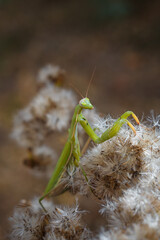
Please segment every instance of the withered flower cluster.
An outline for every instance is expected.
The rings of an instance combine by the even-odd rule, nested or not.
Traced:
[[[37,84],[41,83],[41,87],[36,95],[26,107],[22,110],[18,112],[14,119],[14,125],[11,137],[16,140],[19,145],[23,147],[27,150],[27,156],[25,160],[24,159],[24,164],[30,167],[32,169],[34,167],[36,175],[45,172],[49,176],[49,171],[54,165],[57,156],[55,150],[49,145],[47,140],[48,136],[51,138],[55,132],[59,132],[63,130],[67,129],[69,123],[72,116],[72,112],[77,102],[75,94],[70,90],[59,87],[60,79],[63,80],[64,76],[64,71],[57,66],[48,65],[39,71],[38,75]]]
[[[106,216],[106,228],[99,236],[99,240],[104,240],[113,239],[117,240],[136,239],[144,239],[148,240],[153,239],[155,240],[160,238],[160,232],[159,228],[160,222],[160,174],[159,176],[160,168],[160,120],[159,115],[156,119],[153,117],[151,122],[146,125],[141,125],[139,129],[137,129],[137,135],[128,138],[124,141],[124,155],[122,154],[123,148],[121,150],[121,161],[126,165],[123,169],[123,174],[120,166],[121,177],[117,170],[117,181],[121,181],[120,187],[122,191],[115,190],[115,194],[112,193],[112,197],[108,195],[107,188],[105,191],[106,195],[105,202],[100,212]],[[117,136],[117,141],[119,138],[123,139],[124,133],[122,129],[122,136],[121,133]],[[116,176],[113,173],[109,176]],[[128,149],[126,153],[125,149]]]
[[[75,168],[68,165],[64,174],[60,181],[62,187],[74,194],[94,197],[100,206],[99,212],[105,219],[105,225],[101,228],[100,233],[96,233],[90,234],[86,227],[82,225],[80,218],[82,212],[78,211],[78,207],[72,208],[57,207],[50,202],[44,201],[45,206],[47,213],[42,210],[38,203],[38,199],[35,199],[29,203],[25,202],[24,206],[20,205],[15,211],[11,218],[12,228],[11,239],[22,239],[35,240],[42,239],[46,240],[55,239],[61,240],[68,239],[119,240],[131,240],[136,239],[155,240],[160,239],[160,130],[160,116],[154,117],[152,112],[152,116],[138,126],[136,126],[136,135],[125,124],[121,129],[117,135],[104,143],[97,145],[92,143],[85,154],[81,158],[79,167]],[[48,132],[52,133],[68,128],[71,118],[73,110],[76,104],[76,98],[73,92],[56,85],[56,77],[58,85],[65,71],[58,67],[49,65],[40,71],[39,76],[39,83],[41,83],[41,87],[37,95],[25,109],[19,112],[15,119],[15,127],[12,134],[19,143],[29,150],[32,157],[34,156],[34,165],[40,159],[41,165],[51,166],[52,160],[56,158],[56,151],[46,144],[46,137]],[[110,116],[103,118],[93,111],[84,111],[85,116],[99,136],[109,127],[116,121]],[[80,141],[83,146],[86,138],[82,127],[78,127]],[[41,167],[42,172],[47,170]]]
[[[63,209],[53,205],[53,203],[49,201],[44,200],[44,205],[47,211],[48,212],[43,211],[38,202],[38,198],[34,198],[31,202],[27,202],[26,200],[22,200],[14,211],[13,216],[9,219],[12,225],[12,232],[9,239],[17,240],[15,239],[24,240],[38,240],[42,239],[47,240],[55,240],[57,239],[62,240],[66,239],[85,240],[89,239],[91,236],[91,232],[82,224],[80,220],[81,216],[85,212],[79,210],[77,205],[73,208],[63,207]]]

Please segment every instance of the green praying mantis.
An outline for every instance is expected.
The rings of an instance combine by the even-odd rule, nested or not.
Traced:
[[[131,111],[127,111],[116,120],[112,127],[108,128],[100,137],[96,134],[95,130],[91,128],[91,127],[84,115],[82,114],[83,109],[87,109],[91,110],[94,108],[90,101],[88,97],[85,97],[80,100],[78,105],[75,108],[75,110],[72,118],[71,125],[69,129],[69,133],[67,141],[58,160],[55,168],[46,188],[43,195],[39,200],[39,202],[43,209],[46,211],[42,203],[42,200],[48,196],[57,186],[68,164],[72,164],[76,167],[80,166],[79,165],[81,155],[80,146],[78,138],[78,131],[77,127],[79,122],[91,140],[93,140],[96,144],[100,144],[113,137],[118,133],[123,124],[127,123],[130,128],[136,133],[134,126],[126,119],[131,115],[139,125],[139,121],[136,115]],[[81,168],[82,172],[87,180],[87,177],[83,169]]]

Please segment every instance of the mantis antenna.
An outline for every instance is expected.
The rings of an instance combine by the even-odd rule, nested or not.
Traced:
[[[78,94],[83,98],[84,98],[84,97],[78,88],[77,88],[71,83],[69,83]]]
[[[91,83],[93,80],[96,69],[96,66],[95,66],[93,71],[92,74],[92,75],[89,82],[86,92],[86,98],[88,94],[88,93]]]

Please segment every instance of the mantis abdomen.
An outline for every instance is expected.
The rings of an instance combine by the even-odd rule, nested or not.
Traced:
[[[50,180],[45,190],[44,195],[48,193],[55,187],[67,164],[71,156],[72,150],[71,152],[72,142],[69,140],[68,140],[65,145],[58,161],[52,175]]]

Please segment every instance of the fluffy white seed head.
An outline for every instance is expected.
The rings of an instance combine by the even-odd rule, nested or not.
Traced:
[[[61,131],[68,127],[69,122],[71,119],[71,115],[76,104],[76,98],[72,91],[66,90],[52,85],[48,85],[39,92],[30,103],[26,108],[18,113],[14,120],[14,126],[13,131],[11,135],[21,146],[28,148],[33,148],[45,142],[46,135],[54,130]]]
[[[54,83],[56,84],[59,82],[57,81],[62,81],[64,77],[65,73],[65,71],[59,67],[60,66],[54,65],[49,64],[47,65],[41,69],[40,70],[38,73],[37,80],[38,84],[42,85],[43,84],[51,83],[54,84]]]
[[[44,240],[53,239],[71,239],[80,240],[78,239],[85,240],[90,239],[90,231],[86,227],[81,224],[81,216],[84,212],[79,210],[77,205],[75,208],[62,207],[56,207],[49,201],[44,200],[43,203],[45,208],[48,212],[44,212],[39,203],[37,198],[28,203],[26,200],[21,201],[17,208],[15,210],[12,217],[10,217],[11,226],[12,230],[11,229],[10,239],[13,240],[17,239],[22,240],[33,240],[46,239]]]

